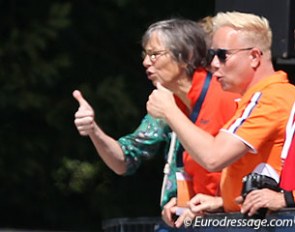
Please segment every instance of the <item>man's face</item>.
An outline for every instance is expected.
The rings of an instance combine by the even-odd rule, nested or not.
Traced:
[[[230,27],[222,27],[216,31],[213,37],[212,45],[212,49],[211,51],[214,57],[211,63],[213,73],[221,84],[223,89],[226,91],[236,92],[242,94],[247,90],[248,86],[252,79],[254,74],[254,71],[251,66],[251,53],[252,47],[244,41],[243,41],[241,32],[238,31]]]

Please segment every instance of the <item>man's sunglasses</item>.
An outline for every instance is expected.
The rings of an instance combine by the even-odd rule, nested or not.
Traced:
[[[228,55],[237,53],[237,52],[250,50],[254,48],[252,46],[251,48],[233,49],[219,49],[213,50],[215,49],[208,49],[207,57],[207,61],[209,65],[210,64],[216,55],[221,63],[225,63],[228,56]]]

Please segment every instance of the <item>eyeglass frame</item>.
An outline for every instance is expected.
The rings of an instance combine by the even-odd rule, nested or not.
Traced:
[[[143,50],[141,56],[143,60],[147,57],[145,56],[148,56],[151,62],[154,63],[158,60],[159,57],[168,53],[170,51],[166,50],[161,50],[151,51],[147,51]]]
[[[214,57],[217,56],[217,57],[221,64],[222,63],[226,63],[227,57],[228,59],[227,55],[238,53],[238,52],[243,51],[251,50],[255,47],[247,47],[249,48],[232,49],[208,49],[207,56],[207,60],[209,64],[213,61]]]

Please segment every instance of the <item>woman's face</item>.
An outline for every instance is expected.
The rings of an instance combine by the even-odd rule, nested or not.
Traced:
[[[156,32],[153,32],[150,39],[146,45],[143,52],[143,65],[146,69],[146,73],[149,80],[151,80],[155,87],[157,82],[161,83],[162,85],[172,91],[174,91],[177,86],[177,82],[181,77],[182,75],[186,75],[185,68],[184,70],[184,65],[180,65],[177,61],[174,60],[171,53],[164,45],[161,41],[159,36],[160,34]]]

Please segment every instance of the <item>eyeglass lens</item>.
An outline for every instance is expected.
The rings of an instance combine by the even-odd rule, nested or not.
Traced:
[[[225,63],[227,58],[227,54],[232,53],[236,53],[241,51],[245,51],[253,49],[253,47],[247,47],[249,48],[233,49],[219,49],[213,50],[215,49],[208,49],[207,60],[210,64],[211,63],[215,55],[216,55],[221,63]],[[261,53],[262,55],[262,52]]]
[[[148,56],[152,62],[155,62],[159,56],[166,54],[168,52],[165,50],[161,50],[157,51],[142,51],[142,59],[145,59],[146,56]]]
[[[207,56],[208,56],[207,58],[209,63],[211,63],[215,55],[216,55],[221,63],[225,63],[226,59],[227,50],[225,49],[219,49],[215,50],[213,49],[209,49],[208,52]]]

